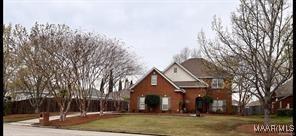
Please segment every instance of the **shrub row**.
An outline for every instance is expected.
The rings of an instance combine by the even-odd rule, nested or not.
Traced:
[[[277,116],[292,116],[293,114],[293,109],[278,109],[276,113],[277,113]]]

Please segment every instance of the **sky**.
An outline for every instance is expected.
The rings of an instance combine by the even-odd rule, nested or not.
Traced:
[[[165,69],[172,61],[172,56],[178,53],[185,47],[194,48],[198,49],[197,34],[202,30],[210,37],[215,36],[211,29],[211,24],[214,15],[221,18],[225,25],[230,24],[230,16],[231,12],[235,11],[239,4],[238,0],[179,0],[163,0],[161,1],[151,0],[78,0],[4,0],[4,23],[19,24],[30,28],[35,22],[42,23],[65,24],[74,29],[80,29],[87,32],[93,32],[105,35],[111,38],[115,38],[124,42],[129,50],[137,56],[139,61],[143,66],[145,71],[155,67],[161,70]]]

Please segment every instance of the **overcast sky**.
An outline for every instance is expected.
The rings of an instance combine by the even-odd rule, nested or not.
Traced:
[[[60,23],[68,25],[75,29],[81,29],[85,31],[100,33],[112,38],[116,38],[124,41],[131,51],[135,53],[139,57],[142,64],[145,64],[146,70],[155,67],[162,70],[171,63],[173,55],[177,53],[184,47],[194,48],[198,48],[197,37],[198,32],[202,29],[209,35],[213,36],[211,29],[211,24],[214,15],[220,16],[225,24],[230,24],[230,13],[235,10],[239,4],[239,0],[193,0],[189,1],[179,0],[165,0],[161,1],[151,0],[127,0],[123,1],[99,0],[14,0],[4,0],[4,23],[21,24],[27,27],[32,26],[36,21],[40,23]]]

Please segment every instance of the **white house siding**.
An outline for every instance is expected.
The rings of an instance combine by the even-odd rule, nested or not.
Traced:
[[[196,81],[196,79],[195,79],[185,71],[179,66],[175,64],[173,65],[164,72],[165,76],[166,76],[171,80],[174,82],[177,81]],[[177,73],[174,73],[174,68],[177,68]]]

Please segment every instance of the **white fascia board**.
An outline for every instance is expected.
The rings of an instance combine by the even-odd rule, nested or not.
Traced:
[[[209,85],[205,82],[202,80],[201,80],[194,75],[184,67],[180,64],[176,62],[174,62],[186,72],[198,81],[206,85],[206,87],[209,87]]]
[[[176,89],[173,91],[178,92],[186,93],[187,92],[183,89]]]
[[[154,67],[150,70],[139,80],[130,88],[132,91],[133,93],[133,90],[132,89],[144,79],[146,78],[144,77],[146,77],[154,70],[160,75],[163,77],[171,84],[177,89],[181,89],[168,78],[163,74],[162,75],[162,71],[161,73],[157,68]]]
[[[179,86],[182,88],[206,88],[208,86]]]

